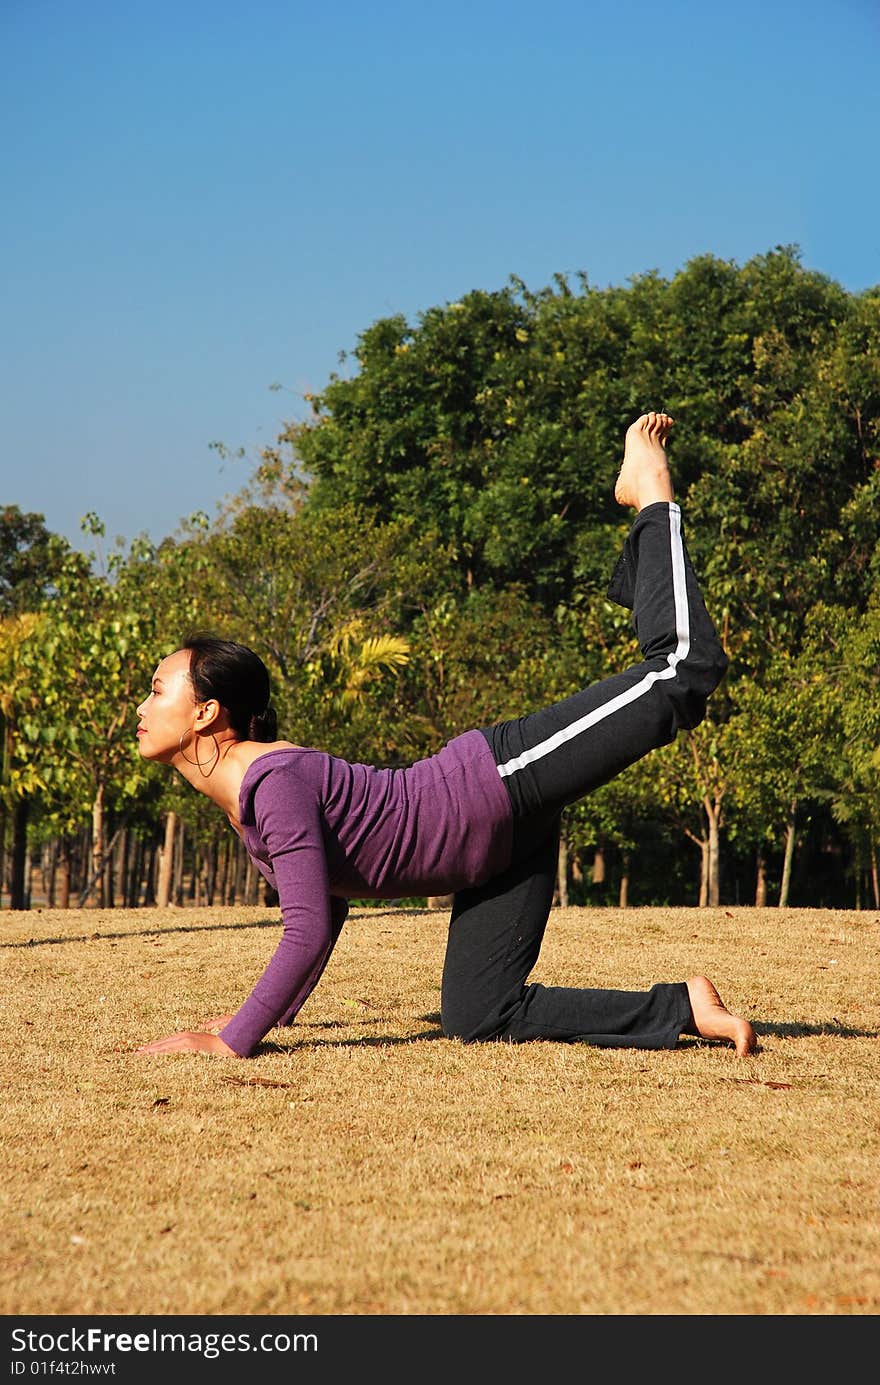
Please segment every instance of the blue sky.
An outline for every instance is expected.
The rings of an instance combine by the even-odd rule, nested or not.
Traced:
[[[589,0],[302,3],[295,1],[0,0],[0,174],[3,194],[0,365],[0,502],[42,514],[50,530],[89,550],[79,519],[94,510],[106,525],[107,543],[144,534],[159,542],[197,509],[213,515],[224,496],[244,486],[259,448],[273,441],[285,420],[308,416],[301,395],[321,388],[366,327],[393,312],[409,318],[476,288],[498,290],[515,274],[534,290],[582,270],[600,288],[653,269],[668,276],[704,252],[741,263],[780,244],[799,244],[803,263],[857,293],[880,282],[880,5],[877,0],[746,0],[723,7],[703,0]],[[209,444],[218,441],[247,458],[224,461]]]

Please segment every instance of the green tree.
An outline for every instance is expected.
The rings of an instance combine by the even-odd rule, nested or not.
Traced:
[[[0,508],[0,618],[28,611],[38,610],[46,600],[69,546],[65,541],[47,530],[41,514],[23,512],[15,504]]]
[[[23,709],[28,705],[28,678],[20,654],[24,643],[35,634],[41,618],[38,613],[25,612],[17,615],[8,615],[0,619],[0,842],[5,848],[7,819],[11,822],[10,908],[18,910],[27,906],[25,875],[28,827],[34,795],[39,791],[41,784],[32,767],[26,772],[17,760],[18,722]]]
[[[834,705],[836,740],[833,750],[832,810],[837,821],[842,824],[853,847],[857,908],[862,906],[861,876],[865,872],[870,874],[875,908],[880,909],[880,880],[878,876],[877,843],[880,832],[880,702],[876,693],[880,679],[880,600],[875,592],[866,612],[855,614],[837,608],[817,612],[811,632],[813,646],[821,645],[813,658]],[[827,756],[829,747],[827,739],[822,748]]]
[[[432,548],[429,538],[412,541],[406,524],[378,524],[367,511],[349,505],[323,511],[277,503],[273,506],[248,505],[196,544],[203,568],[198,610],[190,613],[200,625],[253,647],[270,669],[281,734],[302,743],[318,745],[336,754],[381,760],[394,758],[401,734],[393,688],[409,656],[408,626],[430,567],[424,553]]]
[[[762,847],[782,847],[783,863],[778,907],[788,905],[800,807],[833,794],[841,747],[838,685],[815,661],[815,645],[797,657],[778,654],[760,681],[741,681],[736,692],[736,712],[728,726],[727,749],[740,835],[758,847],[760,863],[763,859]],[[756,883],[756,898],[763,894],[760,878]]]
[[[56,594],[34,627],[19,644],[16,653],[21,692],[10,775],[12,792],[39,792],[43,814],[63,836],[90,819],[92,830],[92,879],[100,901],[103,897],[103,869],[107,858],[106,820],[109,809],[122,809],[133,801],[144,781],[145,769],[136,753],[134,709],[149,683],[153,662],[154,627],[153,616],[121,566],[112,580],[95,576],[85,555],[70,552],[56,578]]]

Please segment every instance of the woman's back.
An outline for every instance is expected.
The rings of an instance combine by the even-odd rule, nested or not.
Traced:
[[[321,856],[326,860],[326,880],[333,895],[393,898],[405,894],[444,893],[465,879],[478,883],[508,863],[511,837],[510,803],[485,737],[476,730],[456,738],[438,753],[403,769],[384,769],[346,761],[317,750],[280,745],[253,757],[243,776],[240,797],[241,835],[252,857],[273,872],[280,893],[285,881],[298,891],[317,888]]]

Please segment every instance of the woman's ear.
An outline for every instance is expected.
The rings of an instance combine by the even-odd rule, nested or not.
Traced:
[[[208,731],[215,727],[221,713],[220,703],[215,699],[210,699],[197,706],[194,728],[197,731]]]

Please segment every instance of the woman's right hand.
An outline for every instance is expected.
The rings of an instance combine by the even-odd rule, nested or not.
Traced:
[[[196,1028],[200,1032],[207,1032],[219,1030],[224,1027],[232,1020],[235,1012],[232,1012],[207,1019],[198,1024]]]

